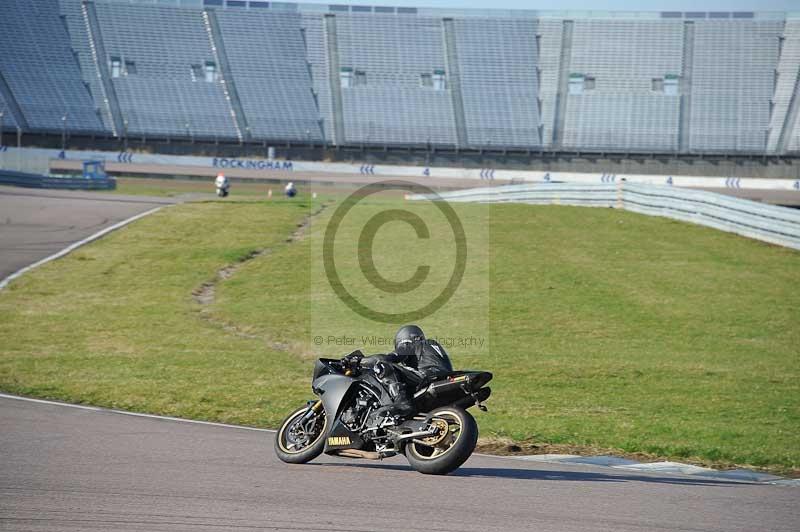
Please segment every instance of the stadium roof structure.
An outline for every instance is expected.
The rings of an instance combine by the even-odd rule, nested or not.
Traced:
[[[598,10],[536,10],[514,9],[446,8],[391,6],[354,5],[330,3],[296,2],[274,2],[267,0],[105,0],[111,2],[203,8],[264,9],[286,12],[384,14],[411,14],[429,16],[524,18],[547,18],[652,19],[723,20],[727,19],[738,20],[756,19],[765,20],[781,20],[800,17],[800,9],[796,12],[774,11],[620,11]]]

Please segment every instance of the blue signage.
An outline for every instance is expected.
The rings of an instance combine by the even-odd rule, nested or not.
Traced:
[[[218,168],[246,169],[263,170],[274,170],[293,171],[293,163],[290,161],[272,161],[257,159],[214,158],[212,163],[213,167]]]

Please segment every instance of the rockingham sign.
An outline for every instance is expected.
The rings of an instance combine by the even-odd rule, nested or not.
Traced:
[[[7,147],[0,155],[0,169],[17,170],[45,174],[49,172],[51,161],[102,160],[107,162],[109,171],[128,171],[132,169],[116,165],[161,165],[191,167],[220,170],[234,170],[296,172],[373,176],[377,179],[400,178],[425,181],[430,178],[459,179],[469,179],[484,184],[493,182],[508,183],[558,183],[606,184],[625,182],[683,187],[748,189],[800,191],[800,180],[766,178],[682,176],[652,174],[610,174],[601,170],[595,173],[555,172],[528,170],[513,170],[486,168],[463,168],[379,165],[364,163],[355,164],[263,159],[163,155],[137,152],[62,151],[52,149]]]
[[[277,170],[292,171],[294,167],[294,163],[290,161],[255,159],[219,158],[213,158],[212,163],[213,168],[228,169],[272,170]]]

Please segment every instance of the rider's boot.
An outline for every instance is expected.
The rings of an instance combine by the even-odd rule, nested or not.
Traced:
[[[384,416],[393,416],[406,417],[416,412],[408,393],[406,386],[402,383],[392,383],[388,386],[390,396],[393,402],[379,408],[373,412],[374,419],[379,419]]]

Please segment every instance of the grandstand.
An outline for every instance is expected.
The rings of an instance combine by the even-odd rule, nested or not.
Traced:
[[[182,140],[291,145],[406,147],[429,149],[623,153],[793,155],[800,150],[800,15],[774,12],[578,12],[468,10],[304,4],[242,0],[5,0],[0,3],[0,123],[3,131],[159,141]]]
[[[76,132],[101,132],[104,128],[95,111],[95,106],[83,83],[79,67],[69,45],[67,32],[54,2],[26,2],[14,0],[0,2],[0,91],[2,95],[3,127],[19,127],[25,130],[48,132],[60,132],[66,128]]]

